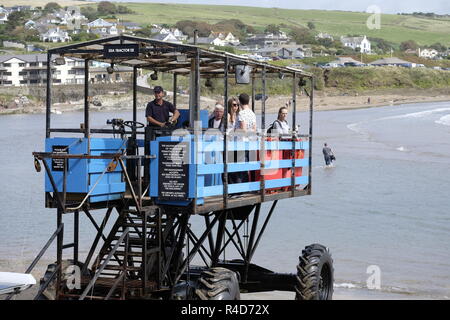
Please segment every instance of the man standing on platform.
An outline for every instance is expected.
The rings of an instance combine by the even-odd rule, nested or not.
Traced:
[[[160,86],[155,86],[154,91],[155,99],[147,104],[146,111],[146,117],[148,121],[148,125],[152,127],[170,127],[174,125],[179,117],[180,113],[172,103],[163,99],[164,93],[164,89]],[[170,113],[174,114],[170,120]]]

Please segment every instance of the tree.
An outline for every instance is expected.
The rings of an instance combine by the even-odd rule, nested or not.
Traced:
[[[448,48],[440,43],[435,43],[431,45],[430,48],[437,50],[439,52],[445,52],[447,49]]]
[[[315,44],[317,43],[314,36],[309,29],[305,28],[292,27],[291,30],[290,34],[295,42],[299,43],[300,44]]]
[[[151,26],[147,26],[143,28],[139,30],[138,30],[135,32],[136,36],[142,37],[149,38],[153,35],[152,28]]]
[[[97,10],[95,8],[91,7],[81,7],[80,12],[83,15],[90,21],[96,20],[99,16],[99,14]]]
[[[5,29],[6,33],[10,33],[15,29],[20,26],[23,26],[27,20],[31,18],[31,13],[27,11],[17,11],[13,12],[9,15],[8,20],[6,24],[6,28]]]
[[[117,10],[116,5],[108,1],[102,1],[98,4],[97,9],[97,11],[102,15],[106,15],[113,14],[117,13]]]
[[[267,33],[278,34],[280,31],[280,27],[277,25],[273,24],[269,24],[265,29],[264,32]]]
[[[312,22],[308,22],[307,26],[310,30],[314,30],[315,28],[315,24]]]
[[[45,5],[44,10],[46,12],[53,12],[53,11],[61,9],[61,7],[58,3],[54,2],[50,2]]]
[[[94,40],[98,38],[99,36],[95,34],[91,33],[89,33],[82,31],[84,32],[77,33],[79,34],[74,34],[71,36],[73,41],[85,41]]]
[[[240,20],[238,19],[228,19],[226,20],[219,21],[219,22],[212,26],[215,31],[227,32],[231,32],[232,34],[236,36],[240,39],[242,39],[246,38],[247,34],[255,32],[254,28],[248,25],[247,25]]]
[[[194,30],[198,30],[198,35],[203,37],[207,37],[210,33],[213,28],[211,25],[205,22],[194,21],[190,20],[181,20],[183,21],[178,21],[176,24],[176,28],[180,29],[182,32],[190,36],[193,36],[194,32]]]
[[[371,41],[373,49],[374,48],[378,48],[381,52],[386,53],[388,53],[393,49],[397,47],[397,45],[384,39],[380,38],[374,38],[370,37],[369,40]]]
[[[400,49],[401,51],[405,51],[410,49],[412,50],[416,50],[418,48],[418,44],[413,40],[407,40],[409,41],[405,41],[400,44]]]
[[[334,47],[334,41],[328,38],[324,38],[322,39],[317,39],[316,42],[320,45],[325,47],[328,48]]]
[[[122,14],[132,14],[135,12],[133,11],[127,7],[122,5],[118,5],[117,9],[117,13]]]

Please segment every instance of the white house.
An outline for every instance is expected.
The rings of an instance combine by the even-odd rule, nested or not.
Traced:
[[[5,12],[0,12],[0,24],[5,24],[8,20],[8,15],[9,15],[7,11]]]
[[[88,28],[97,28],[110,27],[114,25],[114,24],[105,20],[101,18],[99,18],[87,24]]]
[[[66,42],[71,41],[71,37],[68,34],[68,32],[61,30],[57,27],[58,28],[54,28],[50,29],[46,32],[40,35],[40,40],[43,42],[55,42],[53,43],[60,42]]]
[[[28,20],[24,25],[25,29],[31,30],[29,29],[35,29],[36,27],[36,22],[35,22],[32,20]]]
[[[435,58],[440,53],[436,50],[431,48],[420,49],[419,47],[418,52],[419,57],[421,57],[431,59]]]
[[[163,34],[170,34],[171,32],[172,31],[168,28],[160,28],[158,32],[158,33]]]
[[[152,37],[151,39],[165,42],[178,43],[180,43],[181,45],[181,41],[176,38],[172,33],[164,34],[160,33]]]
[[[89,29],[89,33],[97,34],[98,35],[102,37],[106,37],[115,36],[119,34],[119,31],[116,25],[113,25],[109,27],[103,27],[93,28]]]
[[[224,46],[228,45],[228,42],[218,37],[197,37],[197,44],[205,44],[215,46]],[[194,44],[194,38],[190,38],[188,42],[192,44],[193,42]]]
[[[127,30],[132,31],[136,31],[142,29],[142,28],[138,23],[130,22],[121,22],[120,24]]]
[[[66,26],[70,30],[77,30],[81,29],[81,26],[86,24],[89,22],[88,19],[77,10],[65,10],[61,9],[54,14],[61,20],[59,24],[62,25]]]
[[[87,24],[89,34],[90,33],[96,34],[102,37],[106,37],[119,35],[119,29],[117,26],[117,24],[109,22],[101,18],[99,18]]]
[[[268,46],[279,46],[284,45],[288,43],[290,39],[289,38],[284,32],[281,32],[277,34],[270,33],[264,34],[251,35],[251,36],[247,38],[247,41],[248,45],[253,46],[267,47]]]
[[[362,53],[371,53],[371,44],[370,42],[365,35],[361,37],[341,37],[341,42],[345,47],[349,47],[355,50],[359,50]]]
[[[312,52],[311,48],[306,47],[299,45],[295,45],[297,46],[284,46],[278,49],[277,53],[278,57],[285,59],[299,59],[312,57]]]
[[[332,41],[334,41],[334,39],[330,34],[321,32],[322,33],[317,34],[315,37],[316,40],[321,39],[328,39]]]
[[[236,46],[240,44],[240,42],[238,38],[236,37],[230,32],[226,34],[219,32],[211,32],[209,36],[209,38],[217,39],[215,38],[217,38],[223,41],[223,44],[221,45],[228,45],[228,44]]]
[[[183,33],[182,31],[177,28],[173,28],[172,30],[171,28],[171,32],[175,37],[176,38],[180,41],[184,41],[188,39],[188,36]]]

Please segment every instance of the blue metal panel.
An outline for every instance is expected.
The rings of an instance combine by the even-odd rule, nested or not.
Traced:
[[[120,149],[122,149],[126,148],[126,140],[107,138],[91,138],[90,145],[91,153],[97,151],[98,151],[98,154],[103,153],[112,153],[116,152]]]
[[[183,123],[188,122],[189,122],[189,109],[177,109],[180,113],[180,117],[178,119],[176,127],[178,129],[183,127]],[[208,128],[208,123],[209,115],[207,110],[200,110],[200,119],[202,123],[202,128]]]
[[[261,141],[230,141],[227,146],[228,151],[258,150],[260,149]],[[224,150],[223,141],[203,141],[199,146],[199,152],[219,152]],[[292,150],[292,141],[265,141],[265,150]],[[309,141],[295,141],[295,150],[305,150],[309,149]]]
[[[197,143],[194,135],[160,137],[155,141],[151,142],[151,152],[156,158],[151,160],[150,165],[151,179],[150,196],[157,198],[159,194],[158,189],[158,162],[159,142],[164,141],[173,141],[188,142],[191,152],[191,156],[189,168],[189,198],[196,198],[197,204],[203,203],[205,197],[214,196],[218,196],[223,194],[223,187],[222,176],[224,171],[223,158],[223,137],[219,135],[206,134],[198,136],[199,141]],[[260,150],[261,145],[261,140],[257,141],[230,141],[228,144],[228,151]],[[261,166],[260,161],[249,161],[251,162],[231,163],[228,164],[228,172],[236,172],[261,170]],[[241,192],[260,191],[260,181],[251,182],[238,184],[230,184],[227,189],[230,194]],[[265,170],[276,170],[286,168],[292,168],[292,159],[272,160],[268,158],[265,163]],[[268,150],[292,150],[293,146],[293,141],[265,141],[264,147]],[[282,187],[287,187],[291,186],[292,181],[290,177],[281,179],[266,179],[265,184],[267,189]],[[294,146],[296,150],[305,150],[309,148],[309,141],[295,141]],[[309,159],[295,159],[294,164],[295,168],[305,167],[309,166]],[[308,184],[308,176],[295,177],[295,184]],[[158,201],[158,203],[163,203],[177,205],[183,205],[179,202]],[[188,203],[190,201],[186,201],[184,205]]]
[[[67,192],[74,193],[88,193],[88,178],[87,169],[88,161],[85,159],[69,159],[68,162],[67,183],[66,188]],[[53,152],[52,146],[68,146],[68,154],[87,154],[87,140],[80,138],[47,138],[45,144],[46,144],[45,151],[48,152]],[[52,171],[52,175],[58,190],[57,191],[62,193],[63,187],[63,171]],[[54,192],[47,174],[46,173],[45,182],[45,192]],[[52,170],[52,159],[47,159],[46,161],[50,169]]]
[[[159,186],[158,179],[158,161],[159,161],[158,157],[159,145],[158,141],[151,141],[150,144],[150,154],[156,156],[156,158],[150,160],[150,186],[149,191],[150,197],[158,197],[158,184]]]
[[[258,191],[261,187],[259,180],[255,182],[242,183],[236,184],[232,184],[228,185],[228,193],[231,194],[245,192]],[[291,186],[291,178],[284,178],[282,179],[266,180],[265,185],[266,189],[276,188],[281,187],[287,187]],[[223,186],[211,186],[209,187],[205,187],[202,191],[204,197],[215,196],[223,194]],[[295,177],[295,184],[299,185],[302,184],[304,185],[308,183],[308,176]]]
[[[67,187],[66,189],[68,193],[83,193],[87,194],[93,187],[111,160],[107,159],[68,159],[69,166],[67,176]],[[118,153],[122,148],[126,148],[126,142],[120,139],[100,138],[94,138],[90,139],[90,150],[88,150],[88,140],[84,138],[50,138],[46,140],[46,152],[53,152],[52,146],[68,146],[68,154],[83,154],[100,155],[104,153]],[[122,180],[121,166],[117,166],[114,172],[106,172],[100,180],[91,194],[90,201],[91,202],[119,199],[125,191],[125,184]],[[52,173],[59,193],[63,190],[63,172],[52,170]],[[45,188],[46,192],[54,192],[48,177],[46,174]],[[52,169],[52,160],[48,158],[47,162],[51,170]]]
[[[90,202],[96,202],[109,200],[120,199],[126,188],[125,182],[122,181],[122,169],[120,165],[117,166],[113,172],[107,172],[103,173],[111,161],[111,159],[89,159],[89,190],[92,190]],[[107,153],[111,154],[120,152],[126,148],[126,140],[106,138],[92,138],[90,144],[90,151],[91,155],[101,155]]]
[[[228,165],[228,172],[252,171],[261,169],[260,162],[256,161],[250,161],[252,162],[230,163]],[[223,162],[219,164],[198,164],[198,175],[206,175],[219,174],[224,172],[224,167]],[[265,165],[265,169],[266,169],[292,168],[292,160],[288,159],[286,160],[280,160],[266,161]],[[308,159],[295,159],[295,167],[308,167],[309,163]]]

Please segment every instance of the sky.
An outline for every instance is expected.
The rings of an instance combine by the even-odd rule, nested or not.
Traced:
[[[119,2],[143,2],[166,3],[212,4],[249,6],[266,7],[274,7],[292,9],[309,9],[332,10],[355,11],[366,11],[368,7],[375,5],[379,7],[382,13],[390,13],[394,14],[399,13],[424,12],[432,12],[440,14],[450,14],[450,0],[400,0],[396,1],[388,0],[316,0],[312,1],[292,0],[223,0],[219,1],[215,0],[157,0],[153,1],[141,0],[116,0]]]

